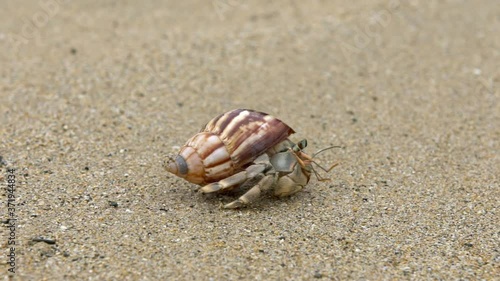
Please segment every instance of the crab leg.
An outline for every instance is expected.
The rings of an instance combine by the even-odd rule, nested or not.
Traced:
[[[244,206],[256,200],[260,196],[262,192],[270,189],[273,184],[276,180],[277,174],[272,174],[264,177],[254,186],[248,191],[236,200],[230,203],[225,205],[224,208],[234,209],[235,208],[239,208]]]

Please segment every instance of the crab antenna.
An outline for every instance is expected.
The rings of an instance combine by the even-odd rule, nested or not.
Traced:
[[[313,158],[319,154],[327,150],[335,148],[343,148],[340,146],[329,146],[331,147],[327,147],[319,150],[313,154],[311,158]]]
[[[313,167],[312,170],[316,177],[318,181],[326,181],[330,179],[328,178],[324,178],[320,175],[319,174]]]
[[[332,146],[325,148],[321,149],[313,154],[310,161],[325,172],[328,173],[335,167],[339,165],[339,163],[335,163],[332,165],[327,169],[325,168],[315,161],[312,159],[321,153],[327,150],[335,148],[343,148],[340,146]],[[326,181],[330,179],[328,178],[324,178],[319,175],[313,167],[312,169],[316,177],[319,181]]]
[[[321,166],[321,165],[314,161],[310,161],[315,164],[321,169],[327,173],[329,172],[335,167],[339,165],[339,163],[336,163],[332,165],[327,169]]]

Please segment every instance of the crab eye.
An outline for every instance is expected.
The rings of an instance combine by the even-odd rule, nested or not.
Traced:
[[[307,147],[307,141],[308,140],[305,139],[301,140],[298,144],[298,146],[301,150]]]
[[[304,139],[300,141],[292,147],[292,150],[296,152],[303,150],[306,146],[307,148],[307,141],[308,140]]]

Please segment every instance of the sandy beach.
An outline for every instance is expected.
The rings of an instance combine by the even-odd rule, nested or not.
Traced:
[[[44,0],[38,1],[3,1],[0,7],[0,178],[2,188],[0,199],[0,268],[2,280],[499,280],[500,272],[500,90],[500,7],[497,1],[295,1],[244,1],[234,0],[186,1],[87,1]],[[313,176],[304,191],[280,200],[268,194],[246,208],[227,211],[220,206],[237,198],[232,194],[206,195],[193,191],[195,185],[167,173],[161,164],[213,117],[236,108],[256,109],[278,117],[296,131],[291,140],[308,139],[308,153],[330,146],[342,146],[320,154],[316,160],[325,166],[340,163],[326,176],[330,181],[319,181]]]

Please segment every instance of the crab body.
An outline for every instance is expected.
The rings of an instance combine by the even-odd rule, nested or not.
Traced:
[[[268,114],[251,110],[241,109],[236,109],[223,114],[213,119],[197,134],[190,138],[175,157],[170,157],[165,164],[166,170],[193,183],[200,185],[199,192],[209,193],[227,190],[240,186],[244,187],[256,182],[249,190],[238,199],[224,206],[228,208],[236,208],[241,207],[257,199],[262,192],[273,189],[276,196],[285,196],[293,194],[299,191],[308,183],[311,172],[311,158],[301,150],[306,146],[305,140],[296,145],[287,138],[295,132],[282,121]]]

